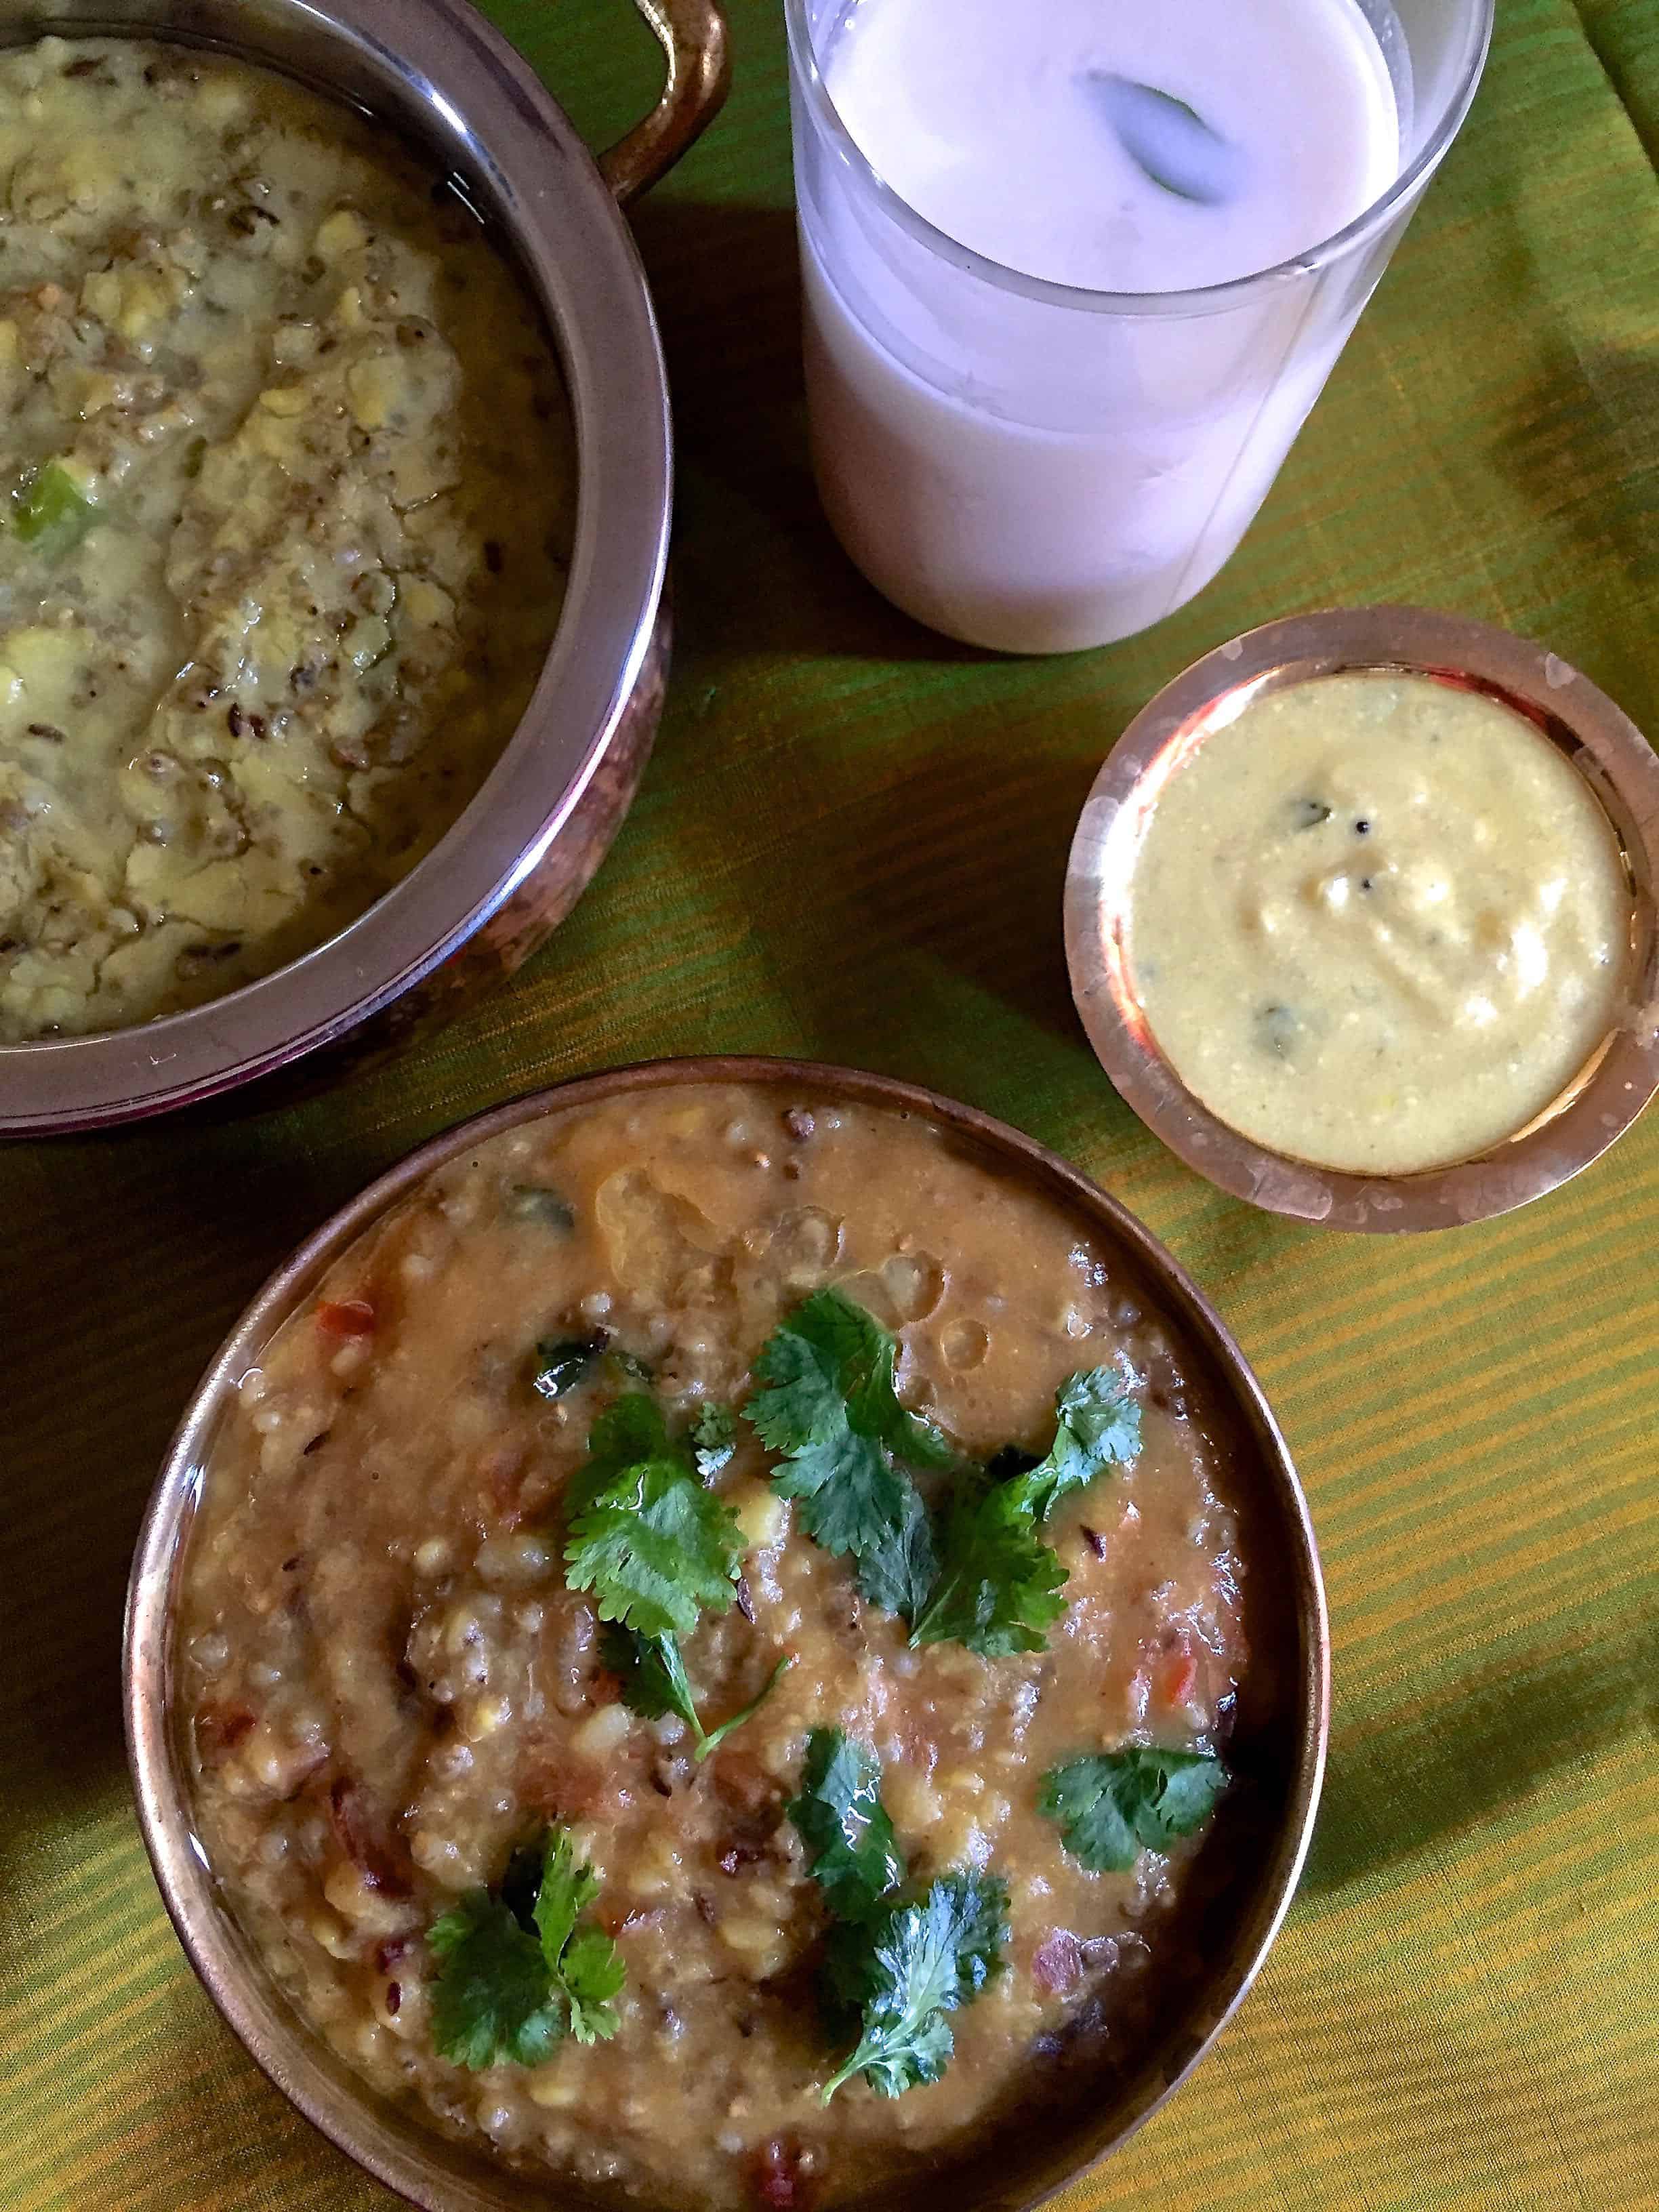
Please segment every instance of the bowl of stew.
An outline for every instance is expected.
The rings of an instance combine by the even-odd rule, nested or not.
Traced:
[[[1313,1826],[1328,1730],[1329,1646],[1318,1557],[1301,1486],[1261,1389],[1213,1310],[1144,1226],[1053,1152],[971,1109],[890,1079],[806,1063],[710,1059],[622,1069],[516,1101],[428,1144],[325,1225],[269,1282],[223,1346],[188,1408],[152,1498],[133,1567],[125,1640],[126,1722],[141,1821],[166,1905],[206,1990],[264,2071],[351,2158],[427,2207],[641,2203],[667,2208],[1034,2203],[1122,2141],[1196,2064],[1246,1991],[1289,1905]]]
[[[653,115],[597,162],[532,70],[464,0],[197,1],[124,0],[124,5],[12,9],[0,45],[0,131],[9,185],[0,359],[14,428],[0,502],[0,1131],[94,1127],[203,1099],[326,1049],[362,1058],[440,1020],[535,947],[586,886],[638,784],[661,707],[669,643],[662,593],[672,481],[665,380],[646,281],[618,204],[659,174],[716,109],[725,88],[723,24],[713,0],[645,10],[671,52],[670,85]]]

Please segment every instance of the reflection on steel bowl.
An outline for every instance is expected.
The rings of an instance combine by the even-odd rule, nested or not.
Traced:
[[[659,708],[667,632],[659,612],[670,484],[665,391],[644,281],[606,182],[525,64],[456,0],[191,8],[131,0],[85,24],[153,36],[77,39],[77,10],[17,10],[7,34],[64,32],[0,64],[52,112],[11,125],[31,250],[0,328],[31,384],[7,548],[0,866],[0,1128],[14,1132],[93,1127],[210,1097],[326,1046],[362,1056],[452,1011],[465,989],[515,964],[579,896],[633,793]],[[650,16],[673,62],[662,108],[606,161],[617,191],[637,190],[711,112],[723,89],[719,17],[705,0]],[[313,82],[383,118],[371,126],[248,62]],[[481,216],[517,267],[520,289],[477,226]],[[105,158],[149,135],[149,163]]]
[[[1023,2200],[1121,2137],[1188,2066],[1246,1985],[1288,1898],[1310,1820],[1322,1743],[1326,1657],[1317,1564],[1296,1480],[1255,1383],[1212,1315],[1146,1233],[1061,1162],[969,1109],[881,1079],[783,1062],[688,1062],[605,1076],[497,1111],[429,1146],[331,1224],[275,1282],[227,1348],[181,1431],[140,1547],[130,1627],[130,1720],[145,1830],[180,1931],[231,2021],[314,2118],[418,2202],[459,2160],[489,2203],[562,2184],[685,2208],[921,2202],[951,2172],[970,2202]]]

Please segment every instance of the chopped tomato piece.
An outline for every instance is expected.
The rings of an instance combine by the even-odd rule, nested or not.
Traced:
[[[395,1899],[410,1894],[413,1870],[406,1844],[388,1821],[382,1819],[363,1790],[343,1775],[331,1782],[328,1795],[329,1816],[338,1846],[359,1869],[365,1887]]]
[[[814,2162],[810,2154],[794,2139],[776,2136],[766,2142],[759,2152],[753,2176],[755,2201],[768,2212],[797,2212],[809,2203],[811,2192],[811,2171]]]
[[[374,1307],[364,1299],[350,1299],[341,1301],[325,1300],[319,1303],[316,1311],[317,1326],[325,1333],[346,1338],[357,1338],[371,1334],[375,1327],[376,1317]]]
[[[230,1753],[255,1725],[256,1715],[245,1706],[209,1703],[198,1711],[195,1723],[198,1753],[204,1765],[216,1765]]]
[[[1196,1662],[1190,1651],[1182,1649],[1170,1655],[1161,1668],[1158,1679],[1158,1695],[1164,1704],[1171,1707],[1184,1705],[1193,1694],[1197,1675]]]
[[[1063,1993],[1073,1988],[1081,1978],[1084,1965],[1081,1943],[1074,1934],[1065,1929],[1055,1929],[1045,1939],[1032,1959],[1032,1976],[1041,1988],[1052,1993]]]

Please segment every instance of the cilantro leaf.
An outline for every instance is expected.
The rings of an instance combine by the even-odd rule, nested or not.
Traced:
[[[615,2034],[618,2023],[612,2001],[624,1984],[626,1970],[610,1937],[600,1929],[577,1925],[599,1893],[599,1883],[587,1865],[580,1864],[568,1836],[551,1831],[541,1851],[515,1851],[498,1894],[476,1890],[431,1926],[427,1941],[440,1961],[433,1996],[433,2043],[441,2054],[475,2070],[507,2063],[537,2065],[549,2057],[568,2028],[584,2044]]]
[[[732,1732],[755,1716],[793,1661],[793,1653],[781,1656],[758,1695],[747,1705],[711,1731],[705,1731],[698,1714],[677,1637],[672,1633],[646,1638],[632,1630],[612,1626],[606,1630],[604,1649],[606,1663],[621,1677],[623,1702],[642,1717],[655,1718],[672,1712],[688,1722],[696,1741],[695,1757],[699,1763],[709,1757]]]
[[[1160,1850],[1198,1828],[1210,1815],[1228,1778],[1221,1761],[1206,1753],[1131,1745],[1115,1752],[1076,1759],[1050,1771],[1043,1778],[1038,1796],[1039,1810],[1061,1824],[1066,1848],[1091,1871],[1127,1872],[1133,1868],[1141,1848]]]
[[[568,2006],[571,2030],[584,2045],[615,2035],[618,2023],[611,2001],[623,1986],[627,1972],[610,1936],[599,1928],[577,1929],[580,1917],[599,1895],[600,1884],[586,1864],[578,1864],[570,1838],[561,1832],[549,1843],[533,1916],[546,1972]]]
[[[780,1657],[765,1685],[752,1701],[707,1734],[699,1729],[700,1741],[696,1755],[699,1762],[711,1755],[730,1735],[752,1718],[775,1688],[781,1677],[794,1664],[794,1654],[787,1652]]]
[[[732,1460],[737,1439],[736,1413],[729,1405],[707,1401],[701,1407],[690,1430],[697,1472],[705,1483],[710,1482]]]
[[[764,1443],[787,1455],[771,1479],[777,1494],[799,1502],[802,1526],[833,1553],[856,1553],[880,1540],[883,1533],[902,1517],[908,1483],[876,1437],[853,1429],[847,1404],[815,1346],[806,1338],[781,1330],[769,1341],[756,1366],[772,1386],[754,1396],[745,1411]]]
[[[1134,1456],[1140,1445],[1140,1413],[1121,1375],[1104,1367],[1071,1376],[1056,1394],[1057,1433],[1050,1452],[1040,1461],[1012,1446],[996,1455],[979,1480],[960,1479],[957,1496],[944,1516],[939,1575],[924,1608],[911,1613],[913,1645],[954,1640],[988,1657],[1042,1649],[1048,1630],[1063,1613],[1066,1571],[1037,1531],[1063,1498],[1085,1486],[1108,1467]]]
[[[787,1460],[772,1478],[777,1493],[800,1502],[803,1526],[831,1552],[861,1553],[878,1546],[905,1520],[911,1483],[890,1455],[924,1467],[949,1465],[955,1455],[939,1431],[902,1406],[894,1388],[897,1342],[860,1306],[829,1287],[811,1296],[768,1340],[755,1365],[766,1387],[753,1396],[744,1412],[765,1444]]]
[[[860,1553],[856,1573],[862,1595],[872,1603],[912,1623],[923,1613],[939,1572],[931,1518],[920,1494],[913,1486],[908,1489],[901,1520],[889,1526],[878,1542]]]
[[[617,1471],[645,1460],[669,1455],[671,1449],[665,1418],[655,1400],[644,1392],[630,1392],[621,1396],[597,1419],[589,1436],[590,1462]]]
[[[549,2057],[566,2031],[563,2006],[552,1987],[541,1946],[522,1929],[509,1906],[480,1889],[465,1897],[429,1929],[427,1941],[441,1962],[434,1986],[432,2012],[434,2045],[441,2055],[475,2071],[505,2063],[537,2065]]]
[[[820,2093],[826,2105],[842,2084],[860,2073],[887,2097],[939,2078],[955,2047],[946,2014],[974,1998],[1000,1968],[1008,1931],[1006,1887],[994,1878],[962,1870],[941,1875],[919,1893],[904,1892],[906,1869],[880,1795],[881,1765],[874,1753],[839,1729],[819,1729],[810,1738],[800,1794],[787,1808],[808,1850],[811,1871],[836,1920],[826,1947],[822,1978],[833,2007],[860,2015],[856,2047]]]
[[[662,1412],[652,1397],[642,1392],[629,1392],[621,1396],[596,1419],[588,1435],[589,1460],[569,1479],[563,1496],[563,1512],[568,1523],[587,1510],[596,1498],[632,1465],[653,1459],[672,1458],[673,1451]]]
[[[647,1718],[677,1713],[692,1729],[700,1761],[755,1713],[793,1659],[786,1654],[756,1700],[711,1732],[703,1729],[678,1638],[696,1628],[705,1609],[724,1613],[734,1601],[744,1540],[734,1514],[696,1480],[682,1445],[671,1445],[661,1411],[643,1394],[630,1394],[617,1401],[595,1425],[590,1437],[591,1458],[568,1492],[567,1583],[574,1589],[593,1591],[600,1621],[609,1624],[605,1656],[621,1680],[623,1703]],[[728,1408],[705,1406],[691,1433],[698,1460],[732,1449],[734,1419]]]
[[[1066,1571],[1053,1551],[1041,1540],[1019,1479],[962,1493],[945,1516],[940,1577],[925,1611],[915,1620],[913,1646],[956,1640],[984,1656],[999,1656],[1043,1649],[1048,1630],[1064,1614]]]
[[[732,1512],[703,1488],[680,1461],[655,1455],[627,1466],[603,1488],[592,1488],[593,1469],[583,1470],[582,1492],[566,1546],[567,1581],[571,1589],[594,1592],[600,1620],[622,1623],[648,1637],[694,1630],[704,1608],[724,1613],[734,1601],[733,1585],[744,1544]],[[624,1397],[611,1413],[635,1401]]]
[[[810,1736],[800,1793],[786,1808],[808,1849],[810,1867],[831,1912],[842,1922],[866,1920],[885,1898],[902,1884],[907,1871],[880,1796],[881,1765],[872,1751],[837,1729],[817,1729]]]
[[[939,2080],[955,2045],[947,2014],[976,1997],[1003,1966],[1002,1951],[1008,1935],[1006,1889],[1000,1879],[958,1870],[936,1878],[919,1899],[891,1903],[873,1923],[861,1978],[854,1976],[842,1960],[842,1983],[861,1979],[862,2033],[855,2048],[820,2093],[825,2104],[846,2081],[860,2073],[881,2095],[895,2097],[908,2088]]]
[[[1123,1377],[1111,1369],[1100,1367],[1071,1376],[1056,1394],[1058,1427],[1054,1443],[1045,1458],[1018,1478],[1022,1496],[1036,1522],[1046,1522],[1063,1497],[1084,1487],[1110,1466],[1133,1460],[1140,1452],[1141,1413]]]
[[[580,1913],[598,1897],[600,1885],[589,1867],[578,1864],[569,1836],[559,1832],[551,1839],[544,1853],[540,1881],[532,1915],[549,1968],[556,1970],[558,1958],[573,1933]]]
[[[699,1725],[678,1638],[672,1634],[647,1638],[613,1624],[606,1627],[601,1644],[605,1664],[621,1679],[623,1702],[635,1714],[647,1719],[676,1714],[696,1729]]]
[[[858,1555],[882,1543],[904,1515],[909,1483],[876,1440],[844,1427],[834,1436],[802,1447],[774,1473],[773,1487],[779,1496],[799,1502],[802,1525],[807,1532],[832,1553]]]
[[[851,1554],[859,1564],[860,1586],[872,1601],[910,1618],[919,1610],[934,1570],[927,1512],[903,1462],[927,1468],[954,1464],[955,1454],[940,1431],[900,1404],[894,1384],[898,1344],[867,1312],[838,1291],[827,1288],[812,1294],[767,1340],[755,1366],[766,1386],[753,1396],[744,1412],[766,1446],[785,1457],[771,1478],[777,1494],[797,1501],[803,1528],[833,1553]]]
[[[750,1418],[774,1451],[794,1451],[848,1420],[860,1436],[871,1436],[915,1467],[949,1467],[956,1455],[933,1424],[899,1404],[894,1380],[899,1343],[873,1316],[837,1290],[817,1290],[771,1334],[757,1362],[757,1373],[781,1389],[764,1392],[750,1406]],[[772,1359],[785,1362],[783,1375],[772,1372]]]
[[[569,2008],[571,2031],[580,2044],[587,2045],[615,2036],[619,2023],[613,2001],[626,1982],[626,1968],[611,1938],[600,1928],[587,1928],[579,1930],[568,1942],[559,1961],[558,1977]]]

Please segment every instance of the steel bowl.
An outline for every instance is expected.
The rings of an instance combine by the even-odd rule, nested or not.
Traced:
[[[728,79],[724,23],[716,0],[635,0],[668,56],[665,88],[653,114],[596,161],[533,70],[465,0],[11,0],[0,27],[0,42],[14,46],[45,34],[129,33],[210,46],[275,68],[384,119],[478,212],[511,256],[544,319],[572,406],[578,453],[578,509],[568,589],[558,629],[528,708],[483,787],[451,830],[410,875],[336,937],[263,979],[202,1006],[115,1032],[0,1048],[0,1133],[53,1133],[123,1122],[216,1096],[331,1046],[339,1058],[371,1056],[447,1018],[483,983],[513,969],[574,906],[615,834],[643,770],[661,708],[670,632],[662,599],[672,495],[671,434],[665,371],[643,270],[620,209],[677,159],[719,108]]]
[[[1325,611],[1273,623],[1225,643],[1185,670],[1137,715],[1106,760],[1085,805],[1073,844],[1065,893],[1066,941],[1074,998],[1094,1049],[1119,1094],[1173,1152],[1218,1188],[1265,1209],[1323,1226],[1386,1234],[1453,1226],[1504,1213],[1551,1191],[1597,1158],[1635,1120],[1659,1087],[1659,760],[1638,727],[1584,676],[1545,647],[1479,622],[1416,608],[1383,605]],[[1526,717],[1565,754],[1589,785],[1617,834],[1632,901],[1632,987],[1621,1020],[1557,1097],[1523,1128],[1474,1158],[1415,1173],[1367,1176],[1328,1170],[1261,1147],[1218,1119],[1191,1092],[1160,1052],[1135,994],[1127,947],[1130,887],[1137,856],[1161,789],[1200,744],[1259,692],[1356,669],[1420,673],[1491,695]]]
[[[446,2140],[411,2113],[383,2102],[305,2027],[269,1979],[226,1910],[191,1825],[187,1749],[173,1715],[173,1609],[207,1457],[238,1382],[345,1249],[433,1171],[486,1139],[541,1117],[633,1091],[727,1081],[763,1087],[783,1106],[800,1098],[857,1101],[927,1120],[1001,1177],[1017,1179],[1066,1208],[1113,1249],[1177,1324],[1238,1440],[1234,1483],[1253,1559],[1252,1668],[1243,1688],[1233,1763],[1250,1777],[1256,1814],[1244,1841],[1228,1838],[1227,1880],[1197,1935],[1204,1964],[1164,2032],[1108,2077],[1073,2076],[1067,2101],[1023,2130],[1017,2118],[984,2154],[923,2184],[882,2189],[881,2212],[948,2204],[951,2212],[1012,2212],[1038,2203],[1125,2141],[1191,2071],[1217,2038],[1255,1977],[1288,1908],[1313,1829],[1328,1730],[1330,1641],[1321,1570],[1307,1504],[1283,1437],[1253,1373],[1214,1309],[1146,1227],[1074,1168],[1029,1137],[963,1104],[889,1079],[812,1063],[716,1057],[621,1068],[526,1097],[463,1124],[422,1146],[328,1221],[267,1282],[219,1352],[185,1413],[148,1508],[131,1573],[124,1644],[125,1703],[131,1765],[143,1831],[167,1909],[204,1986],[261,2068],[310,2120],[361,2166],[428,2212],[488,2212],[602,2203],[572,2182],[546,2189]]]

